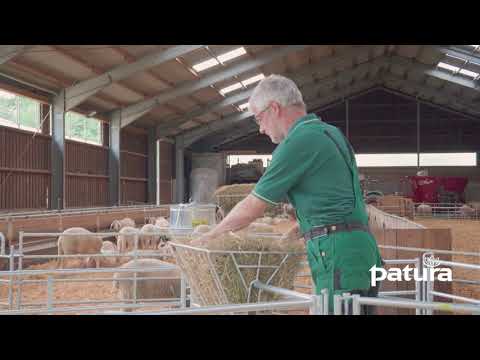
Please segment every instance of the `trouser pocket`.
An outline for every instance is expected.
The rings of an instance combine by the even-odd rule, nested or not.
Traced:
[[[311,270],[312,280],[315,285],[316,293],[320,294],[322,289],[328,288],[329,292],[332,290],[333,283],[332,264],[332,254],[328,242],[328,238],[322,238],[313,239],[307,242],[307,259]]]

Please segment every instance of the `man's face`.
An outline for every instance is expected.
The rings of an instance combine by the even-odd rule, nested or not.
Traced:
[[[265,134],[270,137],[271,141],[275,144],[279,144],[283,140],[283,136],[281,132],[280,121],[280,105],[275,102],[271,102],[263,109],[256,109],[252,107],[252,111],[255,115],[255,119],[259,127],[259,131],[261,134]]]

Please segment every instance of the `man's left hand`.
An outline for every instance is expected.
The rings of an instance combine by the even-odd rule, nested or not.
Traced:
[[[211,239],[213,239],[211,232],[208,232],[197,238],[191,241],[190,245],[192,246],[201,247],[205,247]]]

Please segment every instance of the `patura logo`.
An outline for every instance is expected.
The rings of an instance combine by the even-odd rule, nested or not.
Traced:
[[[387,269],[376,267],[375,265],[370,269],[371,279],[371,286],[376,286],[378,282],[383,280],[396,281],[408,281],[412,280],[419,281],[434,281],[436,280],[445,282],[448,281],[452,282],[452,270],[449,268],[442,268],[438,267],[440,264],[440,260],[436,258],[430,253],[423,254],[423,266],[422,270],[415,267],[411,267],[408,265],[402,269],[393,267]]]

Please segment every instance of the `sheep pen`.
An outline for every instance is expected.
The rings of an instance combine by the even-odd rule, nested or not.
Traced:
[[[95,273],[51,275],[55,280],[53,288],[53,301],[58,302],[63,302],[63,304],[55,304],[55,307],[88,306],[95,306],[95,303],[87,304],[82,301],[115,302],[119,302],[117,292],[112,286],[112,280],[116,268],[126,263],[132,259],[131,254],[123,253],[118,259],[115,266],[106,261],[101,263],[102,268],[111,268],[112,271],[107,273]],[[21,301],[22,308],[46,308],[47,298],[47,275],[31,275],[22,277],[23,280],[42,280],[45,282],[39,283],[22,283]],[[8,283],[0,284],[0,310],[8,310],[8,305],[5,300],[8,298]],[[28,270],[37,270],[56,269],[57,265],[56,260],[50,261],[25,267]],[[275,227],[275,233],[285,233],[295,224],[290,221],[281,219]],[[162,257],[159,252],[152,251],[148,251],[148,256],[153,258],[155,257],[174,264],[177,263],[173,257]],[[73,269],[80,268],[84,268],[83,259],[69,259],[67,267]],[[150,311],[156,309],[166,309],[164,304],[135,311]],[[297,278],[296,282],[308,285],[310,282],[308,275],[302,278]],[[14,284],[13,288],[14,310],[18,292],[18,285]],[[296,291],[302,291],[310,292],[309,290],[301,288],[299,289],[295,288]],[[88,279],[96,280],[99,279],[107,279],[100,281],[88,281]],[[34,303],[39,305],[24,305],[28,303]],[[79,311],[79,313],[91,313],[88,311]]]

